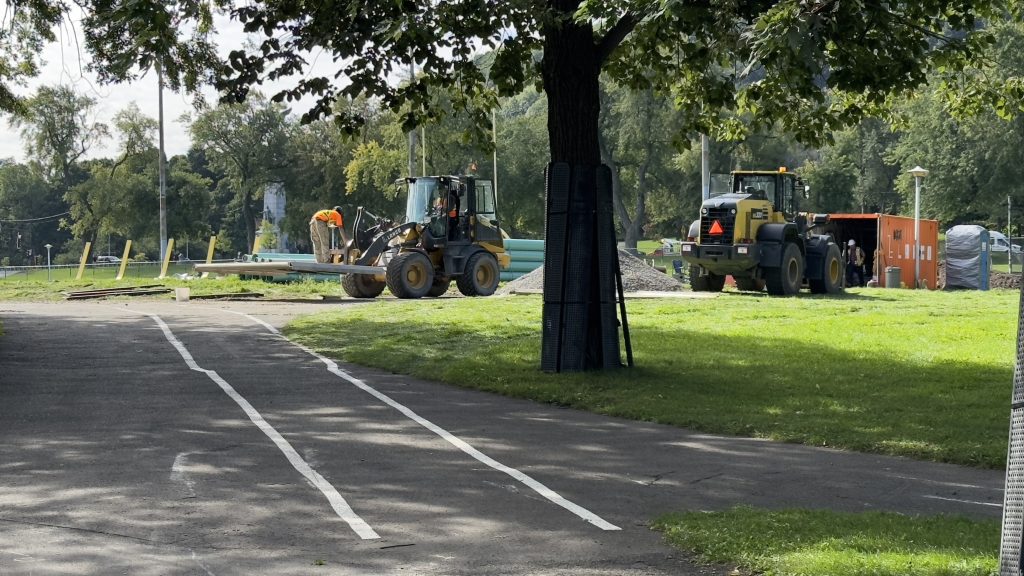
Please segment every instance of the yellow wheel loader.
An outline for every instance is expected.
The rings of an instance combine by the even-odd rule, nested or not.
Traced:
[[[405,223],[397,224],[359,208],[354,219],[352,237],[344,251],[344,264],[355,267],[372,267],[372,273],[354,272],[343,275],[342,286],[348,295],[357,298],[375,298],[387,287],[397,298],[415,298],[443,295],[453,280],[462,294],[469,296],[487,296],[493,294],[499,283],[501,267],[508,267],[510,258],[503,248],[503,235],[497,219],[494,192],[490,181],[467,176],[432,176],[401,179],[395,183],[407,194]]]
[[[699,219],[692,223],[681,247],[683,259],[690,265],[690,281],[692,290],[717,292],[723,289],[727,275],[732,275],[739,290],[759,291],[766,289],[770,295],[794,295],[806,284],[814,294],[834,294],[842,291],[843,266],[841,252],[831,236],[813,234],[809,228],[827,223],[829,215],[809,215],[797,212],[798,195],[804,195],[807,188],[797,176],[783,168],[776,171],[736,171],[731,174],[731,189],[728,193],[712,197],[702,203]]]

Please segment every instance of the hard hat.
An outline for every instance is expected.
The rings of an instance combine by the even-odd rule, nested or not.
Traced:
[[[854,246],[856,243],[854,239],[850,239],[848,242],[849,247],[850,246]]]

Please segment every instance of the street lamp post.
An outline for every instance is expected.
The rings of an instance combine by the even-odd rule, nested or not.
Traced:
[[[915,177],[914,229],[915,253],[914,259],[915,267],[915,288],[920,287],[920,202],[921,181],[928,175],[929,171],[917,165],[908,172]]]
[[[50,244],[46,244],[45,247],[47,251],[47,262],[48,282],[52,281],[51,278],[51,259],[50,257],[52,245]]]

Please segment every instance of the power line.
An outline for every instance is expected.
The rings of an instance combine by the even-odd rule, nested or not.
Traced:
[[[0,223],[6,223],[10,224],[17,223],[29,223],[55,219],[65,215],[69,215],[71,213],[67,211],[61,213],[43,217],[38,218],[26,219],[0,219]]]

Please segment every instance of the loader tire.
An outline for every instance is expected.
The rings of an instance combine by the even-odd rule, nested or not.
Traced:
[[[494,293],[497,288],[500,278],[500,269],[496,258],[490,252],[477,252],[468,259],[462,274],[456,278],[456,283],[459,290],[464,296],[488,296]]]
[[[764,272],[764,277],[768,294],[775,296],[791,296],[798,293],[802,285],[804,272],[804,260],[799,248],[795,243],[786,242],[779,267],[765,267]]]
[[[353,298],[375,298],[381,294],[385,287],[385,283],[374,279],[372,275],[356,274],[344,274],[341,281],[342,287],[346,294]]]
[[[690,270],[691,288],[692,291],[706,292],[722,292],[725,282],[725,276],[708,272],[705,276],[700,274],[700,267],[696,266],[691,266]]]
[[[406,252],[398,255],[389,262],[386,269],[386,283],[388,288],[396,298],[407,299],[421,298],[428,293],[433,284],[434,274],[433,266],[428,257],[420,252]]]
[[[817,294],[834,294],[842,292],[843,273],[844,273],[841,253],[838,246],[833,244],[829,246],[824,261],[822,278],[809,281],[811,292]]]
[[[434,281],[427,295],[431,297],[438,297],[444,295],[448,290],[452,280],[447,276],[435,276]]]
[[[708,278],[700,275],[700,267],[692,265],[689,268],[690,289],[695,292],[704,292],[709,291]]]
[[[758,278],[746,277],[737,277],[735,280],[736,288],[741,291],[760,292],[764,290],[765,284],[764,280]]]

